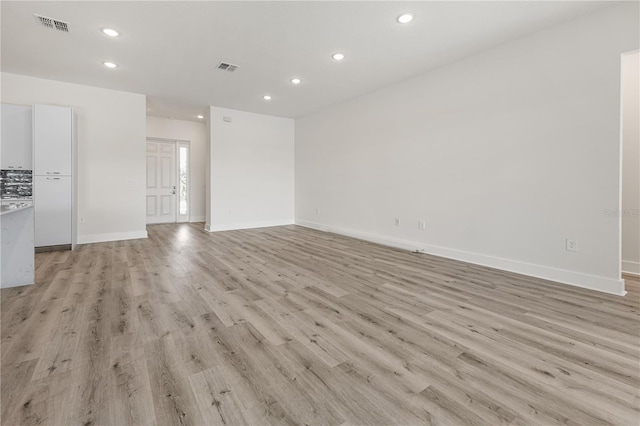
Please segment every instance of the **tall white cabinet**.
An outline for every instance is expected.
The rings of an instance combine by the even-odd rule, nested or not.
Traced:
[[[34,194],[35,226],[35,247],[70,246],[75,249],[76,241],[76,143],[75,114],[71,108],[46,105],[34,105],[33,111]]]

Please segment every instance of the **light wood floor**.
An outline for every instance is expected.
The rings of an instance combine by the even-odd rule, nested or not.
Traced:
[[[327,425],[400,424],[491,425],[558,424],[583,425],[637,425],[640,420],[639,321],[640,283],[628,281],[629,294],[622,298],[420,254],[415,254],[293,226],[210,234],[202,231],[202,224],[149,226],[150,239],[85,245],[75,251],[37,254],[37,285],[1,291],[1,412],[3,425],[237,425],[290,424]]]

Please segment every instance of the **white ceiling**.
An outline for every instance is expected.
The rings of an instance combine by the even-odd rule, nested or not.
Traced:
[[[147,94],[148,114],[197,121],[195,116],[211,105],[286,117],[299,117],[486,49],[612,4],[608,2],[545,1],[535,2],[398,2],[253,2],[173,1],[127,2],[1,1],[1,71]],[[69,22],[71,33],[64,33],[38,26],[34,13]],[[404,11],[412,11],[416,17],[412,24],[400,25],[394,19]],[[238,65],[239,69],[233,73],[216,70],[217,64],[222,61]],[[99,31],[105,27],[117,29],[122,35],[117,38],[108,38]],[[343,52],[347,57],[339,63],[330,58],[334,52]],[[120,66],[112,71],[101,64],[107,59]],[[304,81],[296,87],[288,81],[298,76]],[[268,93],[274,98],[268,103],[261,98]]]

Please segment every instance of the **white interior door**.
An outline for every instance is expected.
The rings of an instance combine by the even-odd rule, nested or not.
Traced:
[[[176,222],[176,161],[175,144],[159,142],[147,141],[147,167],[146,186],[147,190],[146,203],[146,210],[147,224],[166,223]]]

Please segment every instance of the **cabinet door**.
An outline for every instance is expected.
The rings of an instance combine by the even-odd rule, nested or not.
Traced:
[[[67,244],[71,244],[72,234],[72,178],[69,176],[34,176],[34,183],[35,236],[35,246],[38,247]]]
[[[1,104],[1,150],[0,155],[1,159],[0,166],[1,169],[10,169],[33,170],[32,146],[33,142],[32,137],[32,107],[5,104]]]
[[[34,151],[35,165],[34,170],[36,175],[72,175],[72,110],[67,107],[63,107],[43,105],[34,105]]]

